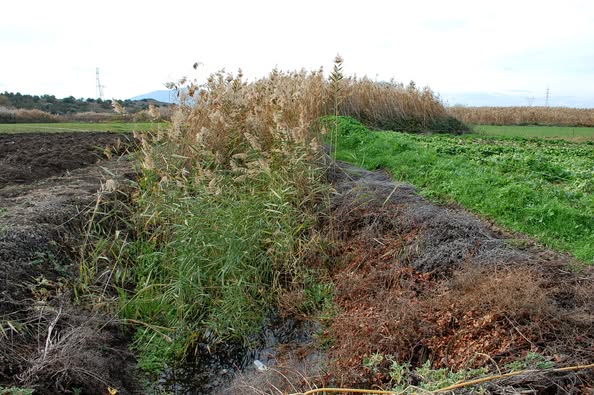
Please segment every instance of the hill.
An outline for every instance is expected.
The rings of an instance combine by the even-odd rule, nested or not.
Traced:
[[[145,100],[149,99],[164,103],[175,103],[177,100],[174,91],[170,90],[156,90],[151,92],[133,97],[128,100],[134,101]]]

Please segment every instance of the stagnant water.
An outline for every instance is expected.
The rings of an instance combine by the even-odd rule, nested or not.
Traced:
[[[316,322],[299,320],[288,318],[282,319],[275,316],[267,320],[261,331],[254,339],[255,348],[248,348],[235,344],[226,344],[217,348],[217,352],[211,353],[205,345],[199,346],[199,352],[196,359],[177,368],[167,368],[162,372],[158,385],[160,391],[177,395],[200,395],[229,393],[233,392],[230,387],[237,376],[241,374],[243,379],[248,380],[250,375],[258,375],[263,370],[276,368],[278,358],[283,358],[284,351],[288,348],[294,349],[304,345],[311,344],[315,333],[320,329],[320,324]],[[320,351],[314,350],[304,357],[318,361],[321,357]]]

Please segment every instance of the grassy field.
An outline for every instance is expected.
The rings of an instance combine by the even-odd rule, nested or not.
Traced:
[[[533,139],[469,135],[465,136],[437,135],[413,135],[396,132],[370,132],[359,123],[349,118],[340,118],[337,158],[371,169],[384,168],[390,171],[395,179],[406,181],[416,185],[425,196],[442,201],[460,203],[472,211],[492,219],[506,228],[531,235],[547,246],[569,252],[584,262],[594,263],[594,146],[590,143],[575,143],[558,140]]]
[[[155,130],[165,125],[165,123],[146,122],[136,123],[115,122],[103,123],[93,123],[69,122],[67,123],[42,123],[20,124],[0,124],[0,133],[32,133],[41,132],[46,133],[69,132],[99,132],[103,131],[108,132],[123,132]]]
[[[581,141],[594,141],[594,128],[590,127],[545,126],[537,126],[533,125],[527,126],[516,126],[512,125],[508,126],[492,125],[474,125],[472,128],[474,132],[481,135],[492,136],[521,137],[555,138],[559,139]]]

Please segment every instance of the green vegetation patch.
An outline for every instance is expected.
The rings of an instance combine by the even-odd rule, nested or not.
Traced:
[[[71,132],[119,132],[123,133],[135,131],[154,131],[159,129],[165,127],[166,123],[146,122],[119,122],[97,123],[71,122],[63,123],[48,123],[18,124],[0,124],[0,133],[48,133]]]
[[[488,125],[474,125],[472,128],[474,132],[481,135],[494,136],[517,137],[533,137],[552,138],[570,140],[583,140],[594,141],[594,128],[590,127],[547,126],[510,126]]]
[[[338,145],[336,149],[337,159],[346,161],[371,169],[385,168],[390,171],[393,177],[416,185],[424,196],[444,202],[457,202],[475,212],[488,217],[507,228],[533,236],[547,246],[568,252],[591,265],[594,261],[594,145],[588,142],[580,144],[557,140],[485,137],[473,135],[462,136],[442,135],[414,135],[396,132],[371,132],[351,118],[340,118],[338,122]]]

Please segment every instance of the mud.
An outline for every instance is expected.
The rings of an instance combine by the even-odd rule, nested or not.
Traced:
[[[37,393],[71,393],[80,389],[84,393],[105,393],[108,386],[118,388],[121,393],[129,393],[137,387],[134,376],[134,358],[127,350],[127,335],[112,317],[90,312],[76,305],[71,289],[78,270],[76,264],[86,222],[86,212],[95,202],[97,190],[105,183],[122,184],[128,182],[133,173],[131,162],[117,155],[129,146],[126,136],[103,133],[64,134],[20,134],[0,135],[0,328],[0,385],[35,388]]]
[[[168,368],[162,374],[158,384],[158,390],[170,393],[193,395],[222,394],[227,395],[243,395],[257,389],[258,393],[274,393],[275,388],[297,388],[309,382],[319,381],[325,361],[323,351],[317,349],[315,335],[321,328],[319,323],[311,320],[282,317],[272,313],[263,325],[260,333],[251,339],[252,348],[239,345],[229,344],[217,347],[217,352],[210,352],[205,345],[201,346],[194,360],[176,368]]]

